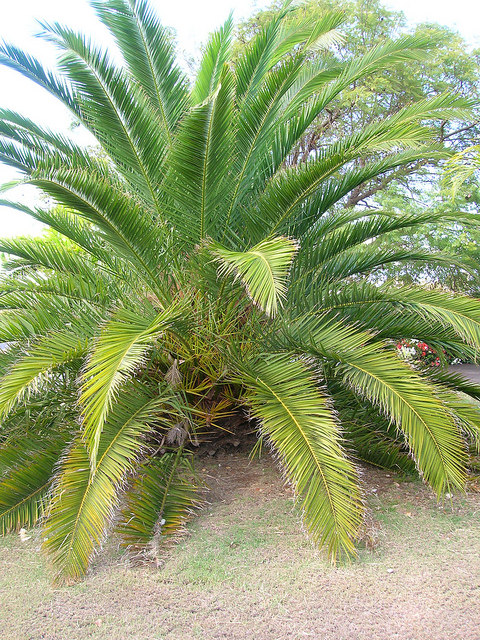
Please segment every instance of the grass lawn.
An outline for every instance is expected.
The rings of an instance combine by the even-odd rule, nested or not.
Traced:
[[[320,640],[480,640],[480,493],[473,491],[441,506],[420,483],[373,469],[365,470],[366,496],[373,513],[365,532],[366,543],[355,563],[332,568],[323,554],[316,551],[301,532],[289,490],[283,488],[273,464],[267,458],[250,463],[241,453],[214,458],[204,465],[211,487],[208,505],[190,526],[188,535],[178,545],[166,551],[160,565],[129,566],[115,544],[100,555],[86,581],[69,588],[52,589],[38,548],[40,539],[34,531],[25,543],[16,534],[0,540],[0,639],[5,640],[139,640],[225,639],[290,640],[313,638]]]

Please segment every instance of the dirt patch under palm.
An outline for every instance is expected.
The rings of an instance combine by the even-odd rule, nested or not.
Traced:
[[[332,568],[322,553],[315,550],[302,532],[289,488],[284,488],[274,465],[268,458],[252,462],[243,454],[226,454],[204,462],[203,471],[211,487],[206,507],[190,526],[188,534],[178,545],[166,551],[160,565],[130,566],[115,544],[98,558],[87,580],[71,588],[51,589],[38,548],[39,541],[35,533],[24,543],[15,535],[0,541],[0,638],[7,640],[160,640],[221,639],[294,640],[302,638],[337,640],[480,640],[480,494],[473,491],[441,504],[417,481],[372,469],[364,470],[365,493],[372,515],[365,530],[365,543],[356,562]]]

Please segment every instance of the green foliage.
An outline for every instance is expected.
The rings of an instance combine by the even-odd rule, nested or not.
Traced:
[[[294,242],[286,238],[278,237],[279,238],[267,239],[243,253],[230,251],[220,246],[215,246],[215,252],[220,262],[220,274],[224,276],[234,274],[242,280],[249,296],[269,316],[275,316],[281,302],[286,296],[286,287],[285,282],[288,275],[292,260],[297,248]]]
[[[33,527],[43,513],[51,486],[53,473],[61,448],[58,443],[53,444],[47,440],[42,450],[35,446],[32,452],[21,449],[19,454],[19,442],[5,443],[2,448],[2,465],[7,466],[1,477],[0,492],[0,531],[2,535],[10,531],[18,530],[23,527]],[[26,442],[22,442],[23,447],[28,446]]]
[[[182,454],[182,448],[175,453],[167,453],[161,458],[154,458],[143,464],[137,477],[127,493],[126,505],[122,512],[122,521],[119,530],[124,545],[138,552],[147,549],[159,538],[163,539],[178,534],[193,511],[200,503],[198,492],[199,486],[195,479],[192,460]]]
[[[452,157],[447,164],[446,179],[447,185],[451,187],[453,197],[457,196],[458,191],[463,184],[473,177],[478,177],[480,170],[480,145],[474,145],[463,150]]]
[[[355,468],[342,452],[340,434],[326,398],[321,395],[305,365],[295,357],[287,354],[261,358],[250,363],[246,371],[246,382],[250,388],[247,396],[253,412],[262,422],[262,433],[271,443],[278,456],[287,476],[294,487],[305,515],[305,523],[314,540],[326,545],[332,558],[336,558],[337,554],[350,553],[354,550],[352,532],[357,530],[361,521],[362,507],[356,481]]]
[[[124,308],[117,311],[104,326],[89,355],[82,378],[82,386],[80,398],[84,428],[84,436],[90,451],[93,466],[95,466],[99,443],[104,424],[121,388],[143,363],[149,350],[178,317],[178,308],[172,307],[158,314],[150,307],[144,306],[133,311]]]
[[[80,438],[76,438],[65,454],[55,482],[55,490],[48,508],[48,516],[44,529],[44,548],[50,556],[55,573],[55,582],[75,580],[84,574],[95,548],[100,545],[117,505],[118,492],[127,472],[131,471],[143,445],[142,439],[152,427],[152,422],[157,419],[154,412],[164,398],[155,397],[146,389],[142,389],[137,385],[120,397],[100,439],[96,467],[91,470],[87,448]]]
[[[455,30],[431,22],[410,27],[403,12],[390,10],[379,0],[309,0],[301,6],[305,20],[318,18],[331,9],[344,11],[344,40],[327,53],[340,64],[365,53],[386,40],[410,32],[436,39],[437,44],[419,64],[407,59],[392,62],[385,71],[357,79],[354,87],[345,89],[307,129],[289,160],[296,166],[326,146],[326,141],[336,141],[361,130],[381,116],[397,114],[405,107],[422,98],[441,95],[446,91],[474,99],[474,112],[465,118],[440,121],[429,133],[437,140],[446,144],[455,155],[446,163],[447,171],[444,181],[441,156],[428,162],[418,157],[389,168],[373,177],[368,175],[341,193],[348,207],[374,207],[390,213],[410,214],[428,211],[445,217],[434,224],[426,224],[414,234],[407,231],[395,233],[386,242],[397,245],[399,249],[417,254],[423,250],[445,253],[447,258],[440,262],[429,258],[407,266],[396,260],[385,261],[380,277],[394,278],[404,283],[432,281],[440,285],[477,294],[479,287],[477,244],[479,240],[477,229],[456,225],[457,211],[478,213],[478,180],[476,176],[476,145],[479,139],[480,69],[479,50],[472,48]],[[261,11],[239,26],[238,55],[248,41],[276,14],[278,1],[267,10]],[[370,157],[367,151],[361,160],[354,161],[360,170]],[[469,269],[458,269],[458,259],[464,261],[467,254]],[[457,196],[452,199],[452,187]],[[381,237],[377,244],[385,245]]]
[[[1,48],[0,61],[49,90],[99,142],[93,153],[15,113],[0,112],[0,158],[48,196],[44,209],[4,200],[0,204],[25,212],[53,229],[45,238],[2,240],[0,248],[7,256],[0,284],[0,341],[8,344],[0,354],[0,515],[2,531],[34,524],[42,514],[44,548],[58,583],[80,579],[114,522],[130,551],[148,550],[180,529],[199,501],[192,454],[215,433],[236,433],[251,414],[252,429],[268,440],[296,494],[311,538],[325,546],[331,558],[353,554],[364,511],[358,477],[349,453],[406,470],[410,459],[437,494],[462,486],[466,473],[468,441],[478,442],[478,409],[456,391],[478,398],[478,389],[460,379],[414,369],[396,357],[395,343],[402,336],[475,357],[480,347],[480,301],[447,292],[381,282],[381,265],[445,260],[423,248],[394,250],[382,244],[398,232],[411,234],[424,225],[438,223],[439,213],[342,209],[340,204],[362,185],[413,164],[449,156],[450,148],[436,139],[438,124],[467,118],[472,102],[441,88],[391,110],[379,104],[368,122],[357,118],[349,129],[332,130],[298,162],[299,144],[346,97],[364,100],[367,85],[396,74],[398,66],[429,61],[439,40],[425,32],[375,42],[361,53],[338,59],[342,13],[333,10],[315,18],[291,3],[284,4],[243,48],[234,47],[231,18],[210,38],[192,86],[176,62],[171,38],[145,0],[92,0],[93,8],[114,37],[121,54],[112,56],[83,35],[57,24],[44,25],[44,36],[61,51],[57,69],[49,73],[32,57],[7,44]],[[455,224],[472,222],[468,213]]]

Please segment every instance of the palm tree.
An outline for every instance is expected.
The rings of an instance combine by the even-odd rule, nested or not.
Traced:
[[[353,553],[364,509],[354,457],[407,468],[413,464],[438,495],[465,484],[468,440],[480,440],[478,409],[456,391],[476,397],[480,390],[457,377],[413,369],[397,357],[392,341],[409,336],[458,353],[475,353],[480,344],[480,302],[442,291],[378,284],[374,269],[389,261],[432,260],[429,254],[379,249],[376,238],[435,219],[427,214],[406,217],[378,211],[343,210],[335,204],[364,181],[413,160],[447,153],[431,143],[427,120],[464,117],[468,103],[448,95],[420,101],[325,148],[294,169],[286,161],[314,118],[360,77],[387,69],[396,59],[422,60],[432,43],[417,36],[386,42],[355,61],[330,66],[318,52],[338,39],[341,15],[334,13],[307,22],[287,4],[232,63],[232,18],[210,37],[193,84],[176,63],[171,38],[145,0],[93,0],[92,5],[113,36],[120,54],[113,59],[84,36],[57,24],[43,25],[45,36],[61,49],[55,73],[12,45],[2,45],[0,60],[54,94],[99,142],[92,152],[10,110],[0,112],[0,158],[48,196],[48,206],[34,209],[9,201],[1,201],[50,226],[57,234],[39,239],[1,240],[0,249],[9,256],[1,283],[0,340],[9,344],[1,356],[0,525],[3,532],[43,520],[43,545],[59,582],[80,578],[108,530],[114,525],[128,547],[138,552],[179,530],[199,499],[191,452],[213,432],[249,419],[273,451],[297,495],[308,533],[334,557]],[[353,162],[368,155],[360,169]]]

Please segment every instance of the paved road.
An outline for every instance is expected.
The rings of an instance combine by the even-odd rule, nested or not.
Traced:
[[[462,364],[458,365],[452,365],[450,368],[451,371],[458,373],[475,383],[480,384],[480,367],[476,365],[470,364]]]

